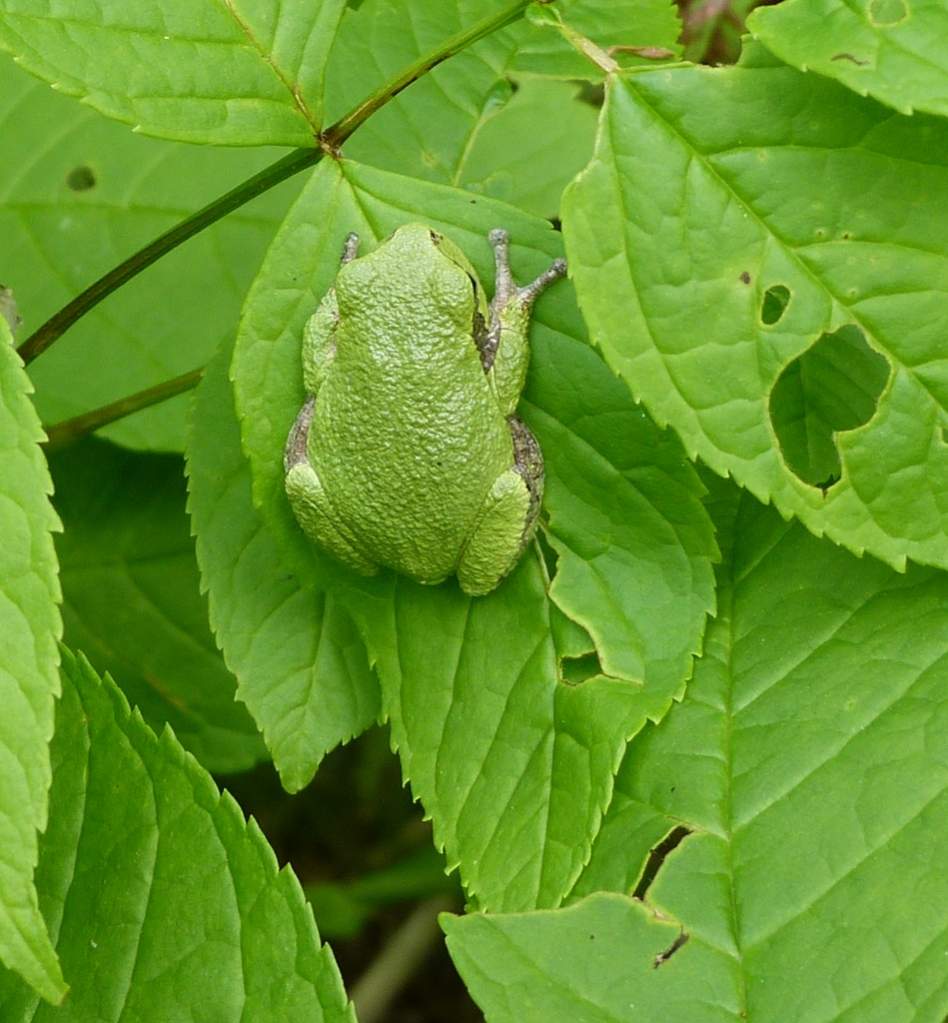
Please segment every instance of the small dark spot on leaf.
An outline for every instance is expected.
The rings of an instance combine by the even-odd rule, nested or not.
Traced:
[[[760,314],[762,322],[767,325],[775,324],[782,318],[790,300],[790,291],[785,285],[774,285],[767,289],[762,300]]]
[[[679,949],[685,945],[690,936],[683,930],[671,945],[665,950],[657,955],[654,960],[653,968],[657,969],[670,959]]]
[[[852,237],[851,233],[847,231],[848,232],[843,232],[841,237],[845,240],[850,240]]]
[[[747,271],[743,271],[740,275],[740,279],[744,284],[749,285],[752,279],[750,273]]]
[[[868,64],[868,60],[861,59],[847,52],[842,52],[834,55],[831,59],[833,61],[847,61],[859,66],[864,66]]]
[[[68,174],[66,180],[67,185],[71,190],[79,192],[88,190],[92,188],[96,185],[96,178],[94,173],[90,167],[86,165],[81,165],[72,169]]]

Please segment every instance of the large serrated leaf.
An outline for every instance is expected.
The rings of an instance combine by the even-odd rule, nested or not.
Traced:
[[[0,165],[0,281],[13,290],[23,322],[16,335],[21,342],[48,317],[119,262],[230,187],[277,158],[279,150],[216,149],[143,138],[52,91],[0,54],[0,120],[5,158]],[[200,366],[232,332],[244,294],[297,184],[291,181],[242,208],[165,257],[75,323],[65,337],[29,366],[41,419],[49,423],[81,414]],[[183,450],[188,397],[175,398],[104,427],[102,434],[127,446],[155,450]]]
[[[643,73],[611,80],[595,158],[564,198],[564,230],[581,306],[603,352],[660,423],[671,423],[689,451],[809,526],[857,552],[867,550],[900,568],[907,558],[948,566],[948,452],[943,435],[948,399],[948,364],[943,341],[948,322],[942,297],[948,261],[948,127],[930,116],[902,117],[827,80],[762,60],[756,66]],[[771,406],[777,383],[809,349],[848,326],[860,332],[859,344],[887,362],[886,380],[867,421],[835,434],[841,478],[807,482],[784,459]]]
[[[37,832],[46,826],[50,775],[49,742],[53,731],[54,701],[59,692],[57,641],[62,628],[58,605],[60,594],[56,557],[50,532],[60,527],[49,500],[52,485],[39,443],[44,436],[30,398],[32,387],[14,350],[7,321],[0,315],[0,708],[0,852],[0,961],[23,976],[45,998],[58,1002],[66,990],[58,963],[38,908],[33,876],[37,860]]]
[[[752,34],[784,61],[803,70],[818,72],[840,81],[861,95],[869,95],[906,114],[918,110],[948,116],[948,7],[940,0],[860,0],[852,4],[841,0],[788,0],[777,5],[756,10],[747,21]]]
[[[366,729],[380,715],[378,686],[353,623],[328,586],[316,587],[288,562],[266,522],[252,506],[249,468],[243,455],[227,370],[232,346],[225,346],[209,367],[197,392],[188,451],[189,507],[203,581],[209,595],[211,623],[224,654],[238,680],[238,694],[258,722],[285,787],[294,792],[309,782],[324,754]]]
[[[170,730],[156,738],[109,679],[99,680],[86,661],[65,653],[63,697],[58,708],[49,830],[42,840],[38,880],[44,912],[56,938],[70,986],[69,999],[59,1011],[41,1005],[13,974],[0,973],[0,1012],[5,1023],[44,1023],[64,1020],[125,1019],[146,1023],[190,1019],[253,1023],[355,1023],[331,951],[320,942],[311,911],[291,870],[280,870],[275,856],[254,821],[246,822],[236,804],[179,745]]]
[[[913,567],[901,576],[871,558],[858,560],[721,482],[716,514],[729,555],[720,570],[719,614],[706,636],[706,650],[682,704],[638,736],[627,754],[589,865],[573,894],[637,890],[648,909],[689,936],[671,960],[643,979],[634,1010],[603,1018],[629,1021],[653,1019],[644,1008],[669,995],[668,982],[683,1000],[699,997],[703,984],[727,995],[728,1015],[673,1006],[660,1018],[672,1023],[724,1018],[844,1023],[941,1021],[948,1007],[944,958],[948,951],[948,881],[941,867],[948,853],[943,822],[948,811],[948,745],[943,721],[948,708],[948,579],[943,572]],[[663,837],[682,828],[690,832],[650,883],[642,868]],[[554,947],[570,924],[539,917],[529,940],[538,949]],[[604,988],[627,983],[628,957],[615,955]],[[478,998],[487,990],[473,972],[484,964],[476,955],[467,974]],[[579,906],[592,928],[602,916],[595,899]],[[623,941],[637,942],[634,922]],[[571,986],[578,993],[582,963]]]
[[[65,13],[53,0],[4,0],[0,6],[0,46],[14,54],[19,62],[66,94],[75,95],[108,116],[127,123],[142,132],[173,139],[214,144],[312,146],[321,128],[323,78],[327,56],[346,0],[311,0],[306,4],[283,5],[276,0],[253,3],[241,0],[108,0],[89,5],[74,5]]]
[[[364,583],[317,555],[294,522],[283,491],[282,448],[303,397],[299,355],[302,326],[336,273],[341,243],[351,229],[360,232],[364,252],[406,220],[422,218],[463,246],[487,281],[492,261],[486,235],[490,226],[505,225],[514,239],[514,269],[525,279],[548,264],[557,247],[549,226],[511,207],[346,162],[320,165],[282,228],[248,299],[232,368],[257,505],[287,557],[318,581],[327,571],[348,596],[380,673],[384,699],[406,772],[465,882],[486,904],[511,908],[556,903],[581,865],[609,790],[613,759],[646,717],[659,718],[682,686],[712,601],[710,562],[715,547],[698,497],[701,486],[673,437],[663,437],[583,341],[582,325],[565,286],[551,290],[539,303],[534,328],[534,362],[522,411],[541,440],[549,466],[549,535],[562,567],[549,594],[594,637],[604,669],[614,674],[573,688],[561,682],[553,626],[560,612],[547,596],[542,564],[531,550],[517,574],[487,599],[464,598],[453,582],[432,590],[386,576]],[[568,639],[570,657],[591,652],[593,641],[582,631]],[[471,734],[450,729],[462,709],[480,722]],[[477,776],[497,778],[493,796],[473,794]],[[659,608],[669,627],[643,639]],[[613,621],[612,608],[624,602],[630,614]],[[524,823],[522,801],[529,793],[530,817]],[[576,546],[575,536],[585,529],[589,544]],[[594,496],[603,485],[611,494],[603,503]]]
[[[180,457],[134,454],[97,441],[87,441],[51,457],[56,506],[65,528],[56,545],[60,559],[66,644],[87,654],[102,672],[108,671],[155,731],[169,723],[184,746],[209,770],[223,773],[246,770],[266,755],[255,726],[244,708],[235,703],[235,682],[222,660],[207,625],[207,602],[201,598],[199,576],[185,512],[185,482]]]

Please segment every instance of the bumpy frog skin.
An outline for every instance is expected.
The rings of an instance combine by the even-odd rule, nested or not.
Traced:
[[[423,224],[407,224],[367,256],[357,258],[358,236],[349,235],[336,281],[306,325],[303,342],[303,379],[308,397],[289,434],[285,452],[286,488],[293,511],[308,536],[352,568],[371,575],[384,565],[428,585],[456,574],[463,590],[475,596],[491,592],[516,563],[535,530],[543,489],[543,460],[537,440],[515,414],[530,358],[527,337],[532,304],[545,287],[565,274],[566,264],[558,259],[531,284],[518,288],[509,269],[507,232],[495,229],[489,236],[496,260],[495,296],[489,307],[474,269],[457,246]]]

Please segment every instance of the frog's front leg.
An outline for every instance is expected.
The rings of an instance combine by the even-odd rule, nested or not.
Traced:
[[[528,335],[532,307],[537,297],[551,284],[565,275],[567,267],[564,260],[556,259],[548,269],[529,284],[519,287],[513,278],[509,262],[509,235],[503,228],[490,231],[489,240],[494,250],[496,273],[494,297],[490,305],[490,324],[481,353],[485,371],[489,373],[502,412],[507,416],[514,413],[524,385],[529,358]]]
[[[349,540],[335,522],[329,501],[318,475],[311,463],[308,451],[308,439],[315,408],[315,397],[310,397],[303,406],[289,434],[284,454],[285,489],[294,514],[308,537],[332,553],[340,560],[362,574],[370,575],[378,572],[378,566],[365,557]]]
[[[457,572],[460,587],[474,597],[492,591],[515,565],[533,534],[542,499],[543,483],[543,461],[539,444],[527,426],[515,416],[509,416],[508,421],[513,442],[514,464],[497,478],[488,494],[478,521],[462,553]]]

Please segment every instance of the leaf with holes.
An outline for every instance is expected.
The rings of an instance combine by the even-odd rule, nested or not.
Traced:
[[[641,894],[645,908],[689,937],[674,959],[676,968],[698,974],[731,1006],[727,1014],[696,1011],[675,1019],[792,1019],[854,1023],[877,1019],[900,1023],[942,1019],[948,1008],[944,963],[948,950],[948,878],[941,866],[948,856],[948,837],[942,824],[948,812],[948,691],[948,578],[943,572],[913,566],[902,576],[870,557],[857,560],[722,481],[718,488],[716,517],[727,556],[719,571],[719,611],[684,701],[631,745],[589,864],[573,895],[608,889]],[[643,887],[643,868],[667,835],[679,843]],[[645,1004],[665,991],[663,969],[649,975],[639,993]],[[614,962],[612,983],[624,983],[624,960]]]
[[[581,307],[607,358],[659,422],[673,425],[688,451],[818,533],[902,567],[907,559],[948,566],[948,446],[945,441],[948,371],[944,342],[948,321],[942,294],[948,268],[948,133],[943,122],[924,116],[904,118],[827,80],[779,65],[758,50],[741,66],[726,69],[694,68],[613,78],[609,86],[596,157],[564,197],[564,234]],[[839,393],[825,372],[811,372],[820,363],[845,363],[861,396]],[[803,458],[798,423],[822,436],[814,464]]]
[[[590,863],[572,895],[582,900],[557,912],[444,918],[449,948],[472,993],[492,1021],[526,1023],[572,1017],[615,1023],[661,1018],[703,1023],[757,1019],[906,1023],[943,1018],[948,1002],[943,965],[948,948],[948,883],[940,866],[948,853],[941,821],[948,810],[948,749],[941,721],[948,709],[944,685],[948,639],[948,582],[942,572],[913,568],[903,577],[871,559],[856,560],[721,483],[718,520],[729,551],[719,573],[721,609],[685,700],[630,746]]]
[[[198,147],[143,138],[52,91],[0,54],[0,124],[6,157],[0,164],[0,280],[13,290],[23,322],[16,334],[20,341],[100,275],[213,198],[220,191],[271,163],[280,152]],[[290,182],[251,203],[166,256],[70,327],[69,335],[29,366],[41,418],[48,423],[78,415],[201,366],[232,332],[243,296],[297,184]],[[163,451],[183,449],[188,398],[181,396],[106,426],[101,434],[126,446]]]
[[[442,916],[449,951],[470,992],[492,1023],[567,1023],[653,1023],[660,1020],[686,1023],[740,1023],[737,969],[728,958],[691,942],[682,945],[682,932],[677,922],[659,917],[634,900],[617,894],[597,894],[565,909],[518,914],[472,914],[462,917]],[[674,965],[663,967],[675,955]]]
[[[337,272],[342,239],[356,229],[366,251],[406,220],[421,218],[446,233],[469,253],[483,280],[493,277],[487,230],[502,223],[512,233],[515,271],[525,280],[548,265],[557,248],[549,225],[508,206],[346,162],[321,164],[286,221],[248,299],[232,367],[244,442],[253,474],[254,500],[289,562],[318,582],[330,570],[336,586],[348,578],[349,601],[381,677],[383,700],[406,773],[467,885],[487,905],[512,909],[557,902],[580,868],[610,790],[615,757],[646,718],[659,718],[681,689],[713,601],[710,566],[715,544],[699,498],[701,487],[674,436],[659,432],[584,341],[582,326],[565,284],[549,291],[538,304],[532,337],[533,363],[521,410],[543,446],[547,469],[545,530],[557,574],[547,595],[544,562],[531,550],[518,571],[488,598],[466,598],[453,582],[430,589],[387,575],[366,582],[325,561],[303,537],[284,496],[282,452],[288,432],[304,399],[299,358],[302,327]],[[580,686],[563,684],[557,654],[579,661],[595,650]]]
[[[748,21],[748,28],[769,50],[791,65],[837,79],[862,96],[869,95],[902,112],[924,111],[948,116],[948,9],[941,0],[861,0],[857,3],[847,3],[842,0],[789,0],[776,6],[756,10]]]
[[[290,567],[267,525],[252,506],[249,468],[243,455],[227,369],[233,346],[227,345],[212,361],[197,391],[188,453],[189,507],[204,587],[208,590],[211,623],[226,660],[238,679],[238,694],[259,725],[286,789],[296,792],[310,781],[324,754],[363,731],[379,717],[379,692],[358,633],[331,588],[331,564],[320,572],[324,586],[316,587],[305,579],[310,555],[301,567]]]
[[[282,869],[255,822],[247,822],[231,796],[219,792],[210,776],[180,747],[170,730],[156,738],[109,679],[100,680],[84,660],[65,652],[62,697],[57,713],[49,832],[42,838],[38,880],[43,910],[56,938],[70,987],[67,1015],[76,1020],[100,1019],[105,1005],[111,1017],[153,1023],[196,1018],[295,1023],[356,1023],[330,949],[321,944],[311,912],[293,872]],[[0,1014],[6,1023],[20,1023],[57,1016],[37,1007],[36,997],[12,974],[0,972]]]
[[[66,94],[77,96],[107,116],[132,125],[134,130],[167,138],[211,144],[311,146],[322,127],[323,83],[326,61],[346,0],[311,0],[305,5],[283,5],[276,0],[253,3],[241,0],[103,0],[94,5],[75,5],[65,12],[49,0],[1,0],[0,5],[0,47],[12,53],[22,65]]]
[[[60,591],[51,532],[60,526],[50,503],[51,482],[39,444],[44,435],[29,396],[32,389],[14,349],[7,321],[0,316],[0,571],[0,748],[3,783],[0,787],[0,846],[4,865],[0,877],[0,962],[19,973],[46,999],[59,1002],[65,991],[61,971],[38,909],[33,874],[37,859],[37,832],[46,826],[50,777],[49,742],[53,729],[54,699],[59,694],[57,641],[62,629],[58,606]]]
[[[265,756],[265,750],[250,715],[235,700],[235,680],[225,667],[207,625],[207,605],[201,594],[193,543],[184,511],[185,484],[181,457],[133,454],[93,440],[51,457],[56,506],[65,528],[57,543],[61,569],[65,642],[89,656],[101,671],[108,671],[156,732],[168,722],[181,742],[209,770],[228,773],[248,769]]]

